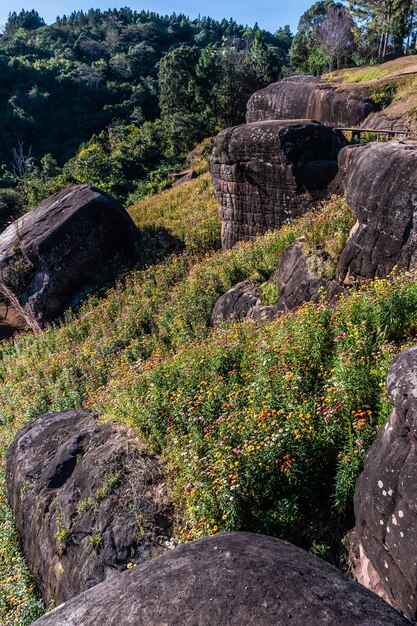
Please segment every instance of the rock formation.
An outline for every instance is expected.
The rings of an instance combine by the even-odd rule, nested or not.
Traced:
[[[341,151],[339,159],[347,191],[347,203],[358,219],[352,231],[339,261],[336,276],[340,283],[348,284],[353,281],[378,277],[384,277],[395,267],[408,268],[417,260],[417,231],[415,216],[417,204],[417,144],[413,142],[374,143],[358,146],[350,146]]]
[[[356,525],[354,534],[350,536],[351,551],[354,555],[354,573],[359,581],[375,591],[412,620],[417,620],[417,493],[416,489],[417,471],[417,345],[402,352],[394,358],[387,379],[390,399],[395,408],[367,454],[364,470],[357,483],[355,495],[355,509]]]
[[[376,106],[369,100],[363,99],[351,92],[340,90],[319,78],[309,77],[291,77],[285,80],[272,84],[252,95],[248,102],[247,109],[247,123],[267,120],[298,119],[313,119],[325,124],[342,127],[359,127],[372,111],[376,110]]]
[[[34,622],[33,626],[112,626],[119,624],[126,626],[153,626],[170,625],[193,626],[219,625],[238,626],[304,626],[309,623],[318,626],[404,626],[410,623],[379,598],[347,577],[327,563],[279,539],[248,533],[231,533],[214,536],[182,545],[156,559],[101,584],[77,597]]]
[[[190,181],[196,178],[197,174],[192,168],[188,168],[179,172],[169,174],[168,177],[172,182],[172,187],[175,188],[180,186],[185,183]]]
[[[337,155],[341,148],[347,143],[342,133],[318,123],[304,120],[287,121],[269,121],[243,125],[222,131],[216,138],[210,165],[222,220],[222,245],[226,250],[240,240],[247,240],[255,235],[280,226],[303,214],[313,203],[329,194],[329,187],[338,172]]]
[[[56,193],[12,224],[0,236],[0,290],[26,320],[34,330],[38,331],[58,316],[79,297],[85,287],[96,285],[97,275],[106,270],[116,254],[131,253],[138,232],[129,216],[122,206],[105,194],[87,185],[78,185]]]
[[[276,313],[275,307],[271,306],[262,305],[261,298],[261,294],[259,286],[248,281],[243,281],[233,287],[219,298],[215,305],[212,313],[211,322],[213,326],[233,320],[240,320],[246,318],[254,319],[260,321],[268,321],[272,320]]]
[[[383,112],[379,112],[371,115],[369,117],[362,125],[364,128],[373,130],[390,130],[400,132],[410,132],[411,130],[405,119],[400,116],[394,117],[388,116],[388,112],[384,110]]]
[[[0,302],[0,341],[12,337],[14,334],[24,330],[27,327],[25,321],[21,315],[10,305],[4,302]]]
[[[157,459],[149,455],[131,429],[119,425],[98,423],[96,414],[83,410],[70,410],[60,413],[50,413],[37,418],[20,431],[9,451],[7,462],[7,481],[9,496],[27,562],[36,580],[45,603],[59,604],[125,569],[127,564],[141,562],[163,551],[169,532],[170,503],[160,465]]]
[[[278,268],[277,275],[278,284],[280,291],[280,297],[277,304],[277,310],[282,311],[288,311],[293,309],[308,301],[317,302],[320,297],[321,289],[326,290],[331,280],[320,276],[314,272],[308,258],[304,254],[301,241],[297,241],[287,248],[281,261]],[[325,262],[325,251],[317,251],[316,257],[318,265],[321,261]]]

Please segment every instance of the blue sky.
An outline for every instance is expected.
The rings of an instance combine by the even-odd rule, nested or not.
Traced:
[[[208,3],[201,0],[130,0],[61,0],[54,2],[47,0],[0,0],[0,25],[4,25],[10,12],[14,11],[36,9],[46,22],[52,22],[57,15],[68,14],[75,10],[94,8],[117,8],[128,6],[135,10],[148,9],[164,14],[183,13],[196,18],[198,14],[207,15],[217,19],[232,17],[240,23],[252,25],[257,21],[261,27],[273,32],[278,28],[287,24],[295,31],[300,16],[307,8],[313,4],[315,0],[258,0],[254,2],[250,0],[212,0]]]

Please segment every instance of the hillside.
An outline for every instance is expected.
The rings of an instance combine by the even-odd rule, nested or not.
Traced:
[[[396,126],[396,124],[402,124],[405,128],[415,132],[417,128],[417,98],[416,94],[417,74],[417,62],[414,56],[403,57],[374,66],[351,68],[338,71],[325,75],[326,79],[335,83],[340,91],[346,91],[360,97],[369,97],[381,106],[383,115],[377,125],[370,124],[373,129],[379,127],[389,129]],[[375,114],[376,118],[380,114]]]
[[[413,343],[416,332],[417,289],[413,272],[372,283],[342,298],[338,307],[308,304],[262,328],[246,321],[211,330],[210,312],[218,297],[237,282],[250,277],[262,286],[267,302],[273,290],[269,278],[288,244],[304,235],[306,250],[325,249],[336,262],[352,224],[351,215],[342,199],[335,199],[291,225],[222,253],[209,251],[218,245],[218,225],[211,187],[206,174],[176,190],[168,190],[130,209],[139,226],[157,235],[164,228],[185,244],[187,251],[130,275],[102,299],[91,298],[77,315],[68,315],[64,325],[49,328],[41,335],[22,335],[1,345],[0,362],[2,417],[1,439],[3,455],[18,428],[39,413],[82,405],[97,409],[105,420],[115,420],[134,426],[151,449],[162,453],[169,468],[175,501],[175,541],[181,541],[225,530],[256,530],[285,537],[322,555],[337,557],[339,537],[350,524],[352,491],[366,450],[390,410],[383,384],[390,358],[403,346]],[[0,614],[7,624],[28,624],[41,610],[20,554],[2,481],[1,516]],[[326,488],[316,484],[316,474],[326,474]],[[196,214],[199,220],[188,228]]]
[[[0,40],[0,118],[4,130],[0,146],[0,311],[19,316],[16,335],[5,322],[6,340],[0,342],[0,625],[49,624],[80,609],[86,626],[103,619],[154,624],[169,607],[159,581],[177,598],[184,598],[182,584],[193,597],[185,626],[205,615],[209,597],[213,626],[232,613],[249,610],[241,625],[258,622],[245,589],[235,586],[232,575],[252,582],[266,616],[258,625],[275,626],[273,611],[302,626],[307,611],[330,626],[368,623],[417,624],[415,537],[417,429],[417,226],[415,218],[417,167],[417,134],[417,57],[412,54],[384,63],[330,71],[320,76],[322,69],[388,57],[408,35],[407,50],[412,50],[413,18],[386,38],[383,56],[371,32],[357,30],[347,7],[327,1],[315,3],[302,17],[295,39],[287,26],[274,34],[230,21],[120,10],[75,12],[47,26],[35,11],[12,13]],[[336,58],[320,37],[332,16],[349,30]],[[274,572],[271,605],[264,602],[265,570]],[[382,128],[398,132],[397,136],[377,135]],[[400,14],[408,19],[410,6],[401,6]],[[138,598],[148,612],[137,611]]]

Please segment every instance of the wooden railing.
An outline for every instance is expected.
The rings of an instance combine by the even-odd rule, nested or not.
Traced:
[[[350,134],[350,138],[346,137],[353,142],[357,141],[360,142],[362,134],[370,134],[376,137],[376,141],[388,140],[393,137],[400,136],[407,138],[417,138],[415,134],[409,131],[402,131],[390,129],[375,129],[353,128],[341,128],[337,128],[346,135]]]

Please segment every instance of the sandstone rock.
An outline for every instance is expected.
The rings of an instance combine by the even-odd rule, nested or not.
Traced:
[[[254,122],[266,120],[297,119],[313,119],[325,124],[342,127],[355,127],[360,125],[376,107],[370,100],[364,100],[351,93],[336,90],[333,86],[318,78],[310,77],[292,77],[272,84],[252,95],[248,102],[247,109],[247,122]]]
[[[314,122],[303,120],[287,121],[269,121],[243,125],[222,131],[216,138],[210,165],[222,220],[222,248],[231,248],[238,240],[247,240],[255,235],[289,222],[309,209],[314,201],[324,198],[329,194],[329,187],[338,172],[336,159],[339,151],[347,143],[342,133]]]
[[[356,539],[358,557],[355,563],[356,577],[375,590],[411,620],[417,620],[417,549],[415,540],[417,535],[417,493],[416,489],[417,471],[417,345],[402,352],[393,360],[387,380],[390,399],[394,406],[394,410],[369,451],[365,461],[365,468],[357,483],[355,495]]]
[[[326,290],[331,280],[318,276],[313,270],[308,258],[303,254],[302,242],[298,241],[287,248],[279,265],[277,273],[278,284],[280,289],[281,294],[277,304],[277,309],[281,311],[288,311],[293,309],[308,301],[318,302],[319,301],[321,289]],[[318,265],[326,263],[326,255],[324,251],[318,250],[316,254]]]
[[[385,130],[390,130],[400,132],[410,132],[410,129],[403,117],[388,117],[385,111],[384,112],[380,112],[370,115],[368,119],[361,125],[366,129]]]
[[[409,268],[417,260],[417,231],[414,217],[417,205],[417,143],[393,141],[385,143],[374,143],[358,146],[349,146],[340,152],[339,161],[345,181],[348,205],[357,217],[357,222],[353,229],[339,261],[336,275],[339,282],[346,284],[359,280],[385,276],[396,266],[400,268]]]
[[[327,563],[279,539],[247,533],[231,533],[211,537],[182,545],[158,558],[103,583],[77,597],[36,621],[32,626],[114,626],[119,623],[125,626],[206,626],[210,625],[229,626],[305,626],[310,623],[317,626],[404,626],[410,623],[379,598],[347,577]]]
[[[245,318],[249,318],[261,321],[269,321],[273,319],[276,313],[275,307],[262,305],[261,300],[261,294],[258,286],[248,281],[245,281],[237,284],[219,298],[215,305],[212,313],[211,322],[213,326],[233,320],[240,320]]]
[[[156,458],[148,454],[131,429],[124,426],[98,423],[96,414],[83,410],[69,410],[64,412],[46,414],[34,420],[20,431],[9,451],[7,462],[7,482],[9,497],[27,562],[36,580],[45,603],[61,603],[123,570],[128,562],[141,562],[161,552],[164,548],[169,532],[170,503],[160,465]]]
[[[10,305],[5,303],[0,303],[0,341],[11,337],[15,334],[27,328],[25,321],[21,315]]]
[[[185,183],[190,181],[197,177],[197,174],[191,167],[180,172],[174,173],[169,175],[169,179],[173,181],[172,187],[178,187]]]
[[[79,297],[86,285],[95,285],[98,274],[107,268],[116,254],[130,253],[138,233],[131,219],[122,206],[105,194],[87,185],[78,185],[56,193],[12,224],[0,236],[0,289],[36,332],[58,316]]]

